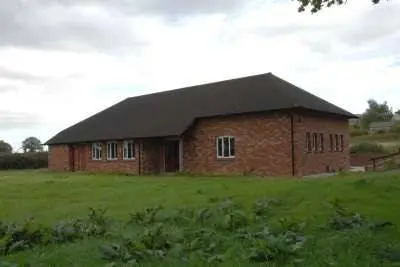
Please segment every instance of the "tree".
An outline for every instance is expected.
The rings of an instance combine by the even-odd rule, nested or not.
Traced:
[[[368,106],[367,110],[363,113],[360,120],[362,128],[364,129],[368,128],[370,123],[374,121],[388,121],[392,119],[393,115],[392,109],[389,107],[386,101],[380,104],[375,100],[374,99],[370,99],[369,101],[368,99]]]
[[[12,153],[12,146],[4,141],[2,140],[0,140],[0,154],[7,153]]]
[[[400,109],[396,111],[395,114],[396,114],[400,115]]]
[[[39,152],[43,151],[43,145],[42,147],[41,142],[38,138],[34,137],[27,137],[22,143],[22,147],[24,152]]]
[[[308,8],[310,8],[312,13],[315,13],[319,11],[324,8],[333,6],[334,5],[340,5],[344,4],[348,1],[346,0],[296,0],[300,3],[299,12],[301,12]],[[381,0],[363,0],[366,1],[370,1],[374,4],[378,4]],[[353,0],[356,1],[360,1],[358,0]]]

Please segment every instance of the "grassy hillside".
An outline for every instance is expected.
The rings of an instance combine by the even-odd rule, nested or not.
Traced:
[[[364,135],[351,137],[351,145],[356,145],[362,143],[366,143],[379,144],[383,146],[388,153],[394,152],[398,150],[400,147],[400,134],[398,133],[392,133],[388,132],[390,133],[375,134],[371,135]]]
[[[27,217],[34,216],[36,223],[22,229],[26,236],[40,235],[34,239],[15,237],[25,240],[12,247],[4,245],[11,235],[0,238],[0,250],[7,256],[0,256],[0,261],[19,263],[26,262],[34,266],[102,266],[115,261],[115,266],[135,266],[121,263],[134,259],[144,266],[260,266],[368,266],[394,266],[400,244],[398,203],[400,203],[400,178],[398,174],[356,174],[324,179],[274,179],[243,177],[137,177],[126,176],[55,173],[40,171],[0,172],[0,216],[2,223],[13,221],[22,224]],[[85,218],[90,208],[107,207],[107,214],[93,214],[90,218],[79,221],[82,230],[72,239],[68,227],[72,218]],[[394,225],[380,228],[378,222],[387,221]],[[159,211],[144,209],[162,205]],[[57,228],[49,229],[57,223]],[[64,221],[61,228],[59,221]],[[0,222],[0,237],[2,233]]]

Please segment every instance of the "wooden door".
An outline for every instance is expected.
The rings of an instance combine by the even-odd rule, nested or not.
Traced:
[[[168,141],[166,142],[164,147],[165,159],[165,171],[168,172],[176,172],[180,170],[180,141],[178,140],[174,140],[172,141]]]
[[[86,168],[86,156],[88,156],[84,153],[86,152],[85,147],[84,145],[78,145],[74,147],[74,170],[77,171],[84,171]]]
[[[75,146],[71,145],[68,147],[69,151],[69,171],[75,171]]]

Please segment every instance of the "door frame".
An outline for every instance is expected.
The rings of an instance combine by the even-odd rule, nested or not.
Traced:
[[[68,149],[69,155],[68,154],[69,158],[69,170],[73,172],[75,172],[75,150],[76,150],[74,145],[69,145]]]
[[[165,138],[163,141],[162,145],[163,151],[162,149],[163,157],[163,172],[166,172],[166,149],[165,149],[167,141],[179,141],[178,146],[178,154],[179,166],[178,171],[182,171],[183,169],[183,139],[179,137],[171,137],[169,138]]]
[[[85,171],[87,167],[87,160],[85,159],[88,154],[87,153],[87,149],[86,144],[73,144],[75,145],[71,145],[71,156],[72,170],[76,172],[77,171]]]

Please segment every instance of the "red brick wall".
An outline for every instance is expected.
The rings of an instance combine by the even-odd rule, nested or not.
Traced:
[[[291,118],[289,113],[278,112],[274,113],[252,114],[200,119],[183,135],[183,169],[193,173],[214,174],[252,174],[274,176],[292,176]],[[349,168],[350,161],[348,127],[347,120],[324,116],[319,116],[315,113],[303,113],[294,115],[294,122],[295,175],[300,176],[325,172],[328,168],[332,171],[344,170]],[[136,160],[122,160],[122,142],[118,142],[118,160],[107,160],[106,143],[103,143],[102,161],[92,160],[91,151],[91,144],[75,145],[71,146],[74,152],[74,169],[96,172],[119,172],[139,174],[139,155],[141,168],[140,174],[158,173],[164,169],[163,162],[163,146],[162,139],[143,139],[136,142]],[[49,168],[55,170],[70,170],[70,147],[63,145],[50,146],[49,153]],[[216,152],[216,137],[226,135],[235,137],[236,155],[234,159],[217,159]],[[306,132],[324,133],[324,152],[308,153],[305,149]],[[344,135],[344,150],[340,152],[329,152],[329,133]],[[142,145],[139,152],[139,141]]]
[[[348,132],[348,121],[345,119],[340,119],[332,117],[323,116],[311,113],[303,113],[305,114],[295,115],[294,120],[295,158],[295,173],[299,176],[322,173],[328,170],[333,171],[345,170],[350,167],[349,135]],[[315,133],[322,133],[324,136],[324,152],[308,153],[306,150],[306,132]],[[344,137],[343,152],[330,152],[330,145],[329,134],[334,134],[343,135]]]
[[[65,145],[58,145],[56,146],[49,146],[48,163],[49,169],[53,170],[64,171],[69,171],[70,169],[70,151],[69,146]]]
[[[123,142],[118,142],[118,160],[107,160],[107,143],[102,143],[102,160],[92,160],[92,153],[91,144],[86,144],[86,157],[88,161],[87,164],[86,171],[97,172],[116,172],[138,174],[137,156],[138,156],[137,144],[135,148],[136,150],[135,152],[136,158],[132,160],[123,160]]]
[[[183,162],[185,170],[194,173],[239,174],[247,173],[271,176],[288,176],[292,174],[291,119],[289,113],[256,114],[200,119],[184,136],[184,158]],[[300,176],[326,172],[328,166],[333,171],[349,169],[348,124],[347,120],[324,116],[318,116],[313,113],[305,113],[300,115],[293,115],[295,170],[295,175]],[[216,137],[225,135],[234,136],[236,144],[236,155],[234,159],[216,159]],[[309,132],[324,133],[324,145],[325,149],[323,153],[306,153],[305,148],[305,134]],[[328,152],[329,146],[329,134],[344,134],[344,152]]]
[[[122,142],[118,142],[118,160],[107,160],[107,150],[106,143],[102,144],[102,160],[93,160],[92,155],[91,144],[73,145],[74,152],[74,168],[78,171],[80,170],[94,172],[116,172],[138,174],[138,145],[135,146],[136,158],[132,160],[123,160]],[[64,167],[69,165],[68,156],[69,150],[67,145],[51,145],[49,151],[49,168],[53,170],[70,170]]]
[[[162,158],[163,160],[162,153],[162,143],[160,139],[145,139],[140,141],[141,143],[141,173],[144,174],[150,174],[159,173],[161,169],[162,165]]]
[[[197,173],[236,174],[242,174],[247,173],[251,174],[281,176],[286,176],[291,175],[291,156],[290,135],[290,116],[276,113],[271,114],[262,114],[242,115],[204,119],[200,119],[184,136],[183,148],[184,152],[183,166],[186,171]],[[235,137],[236,154],[234,159],[217,159],[216,152],[216,138],[219,136],[226,136],[226,135]]]

